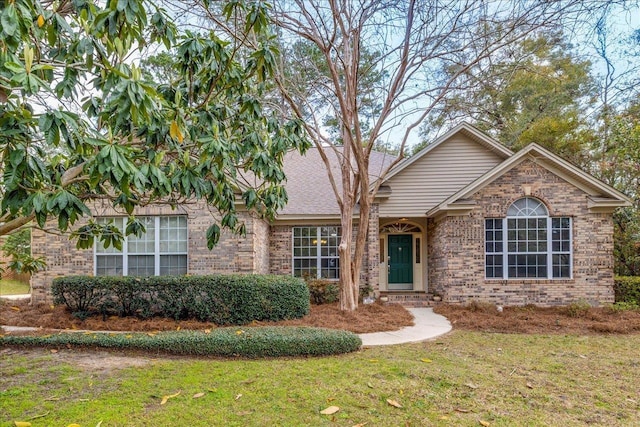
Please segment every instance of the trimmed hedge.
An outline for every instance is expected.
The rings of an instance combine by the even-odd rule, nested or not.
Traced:
[[[356,351],[361,347],[362,341],[357,335],[347,331],[304,327],[266,327],[230,328],[213,329],[210,333],[199,331],[174,331],[155,334],[97,333],[63,333],[45,336],[8,336],[0,337],[0,346],[30,346],[63,348],[72,347],[106,348],[113,349],[129,349],[185,355],[258,358],[267,357],[314,356],[336,355]]]
[[[76,316],[83,317],[95,312],[105,315],[116,314],[122,316],[136,315],[142,317],[160,316],[172,318],[176,320],[194,318],[201,321],[208,321],[221,325],[241,325],[256,320],[274,321],[303,317],[309,313],[310,305],[309,290],[302,279],[289,276],[261,275],[212,275],[204,276],[116,277],[71,276],[54,279],[52,289],[54,304],[65,304]]]
[[[617,276],[614,280],[614,285],[615,299],[616,303],[622,302],[640,305],[640,276]]]

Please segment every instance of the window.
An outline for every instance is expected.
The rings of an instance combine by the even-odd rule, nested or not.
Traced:
[[[340,227],[334,226],[323,226],[319,227],[293,227],[293,274],[297,277],[305,277],[333,279],[339,279],[339,260],[338,247],[340,240]]]
[[[485,274],[487,278],[567,278],[571,277],[572,252],[571,247],[571,218],[567,217],[550,218],[545,206],[539,200],[532,198],[522,198],[513,203],[508,209],[506,218],[489,218],[485,220]]]
[[[123,276],[184,275],[187,271],[187,224],[186,217],[180,216],[152,217],[137,217],[145,226],[146,232],[140,237],[133,235],[125,236],[121,252],[112,246],[105,249],[101,242],[96,242],[95,253],[95,275],[100,276],[110,275],[117,276]],[[126,226],[127,218],[100,218],[96,221],[101,224],[112,224],[122,232]]]

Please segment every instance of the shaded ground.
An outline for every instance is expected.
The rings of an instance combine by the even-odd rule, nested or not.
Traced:
[[[479,331],[507,333],[542,334],[576,334],[583,335],[606,334],[627,334],[640,332],[640,310],[615,311],[608,307],[596,308],[591,308],[576,306],[545,308],[531,306],[519,307],[505,307],[502,312],[498,311],[495,305],[479,303],[467,306],[441,305],[437,306],[434,311],[448,318],[454,329],[474,330]]]
[[[192,321],[174,321],[170,319],[154,318],[145,320],[131,317],[122,318],[114,316],[104,319],[100,316],[93,317],[83,320],[76,318],[62,306],[54,307],[42,304],[31,306],[27,300],[0,302],[0,325],[40,327],[46,329],[70,329],[116,331],[156,331],[182,329],[208,329],[217,327],[211,323]],[[361,305],[354,313],[344,313],[339,310],[337,305],[328,305],[312,306],[310,314],[304,318],[280,322],[255,322],[256,325],[267,325],[309,326],[348,330],[357,333],[364,333],[396,330],[406,326],[413,326],[413,317],[407,310],[400,306],[375,304],[369,305]]]

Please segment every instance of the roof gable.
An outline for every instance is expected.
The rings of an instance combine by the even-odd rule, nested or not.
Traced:
[[[414,155],[395,166],[387,175],[383,181],[386,182],[396,175],[434,150],[442,144],[452,139],[456,134],[461,133],[482,146],[495,153],[500,157],[505,159],[513,155],[513,152],[496,140],[485,134],[467,122],[463,122],[451,129],[427,146]]]
[[[631,201],[627,196],[610,186],[604,183],[558,156],[535,143],[531,143],[521,150],[445,200],[440,204],[427,212],[428,217],[444,211],[459,210],[466,210],[472,207],[468,202],[469,197],[517,166],[526,160],[530,160],[543,167],[583,191],[589,195],[589,208],[610,210],[616,207],[631,206]]]

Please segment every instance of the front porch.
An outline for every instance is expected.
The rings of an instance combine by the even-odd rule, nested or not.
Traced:
[[[428,287],[426,218],[384,218],[379,221],[378,233],[379,253],[379,265],[378,274],[380,298],[390,304],[399,304],[416,307],[428,307],[433,305],[433,296]]]

